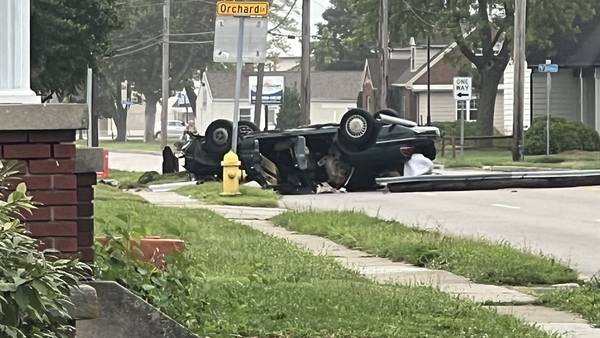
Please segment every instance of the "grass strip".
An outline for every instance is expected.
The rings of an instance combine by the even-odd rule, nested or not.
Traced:
[[[427,231],[408,227],[396,222],[385,221],[354,212],[288,212],[275,218],[274,222],[281,226],[298,232],[322,236],[349,247],[366,251],[371,254],[428,268],[446,270],[467,277],[475,282],[500,285],[519,285],[556,284],[577,281],[577,275],[573,270],[548,257],[518,250],[505,243],[494,243],[483,240],[450,237],[434,231]]]
[[[511,152],[504,150],[466,150],[464,158],[460,158],[458,154],[456,159],[451,159],[451,151],[447,151],[445,157],[438,156],[435,163],[442,164],[447,168],[475,167],[480,168],[484,166],[507,166],[530,167],[538,167],[554,169],[564,169],[585,170],[600,169],[600,152],[572,151],[562,153],[557,155],[545,156],[526,156],[524,162],[513,162]]]
[[[206,182],[198,185],[183,187],[175,191],[182,195],[188,196],[208,204],[238,206],[261,207],[271,207],[275,208],[279,206],[279,196],[273,191],[254,187],[242,186],[240,188],[241,196],[226,197],[219,195],[222,191],[222,183],[218,182]]]
[[[549,337],[552,336],[525,324],[513,317],[499,315],[493,311],[463,300],[459,300],[430,288],[390,286],[379,285],[340,267],[332,258],[316,257],[282,240],[276,239],[227,220],[207,210],[164,208],[149,205],[109,187],[97,187],[96,215],[99,233],[111,233],[116,225],[126,225],[133,229],[144,229],[147,234],[185,239],[188,251],[193,260],[193,269],[204,276],[203,285],[194,287],[192,301],[205,300],[203,309],[176,317],[177,313],[168,313],[187,325],[200,336],[223,337],[463,337]],[[176,304],[177,307],[187,308],[185,304]]]
[[[547,305],[559,308],[562,310],[578,313],[595,326],[600,328],[600,280],[596,280],[579,288],[560,288],[552,292],[543,294],[540,299]]]

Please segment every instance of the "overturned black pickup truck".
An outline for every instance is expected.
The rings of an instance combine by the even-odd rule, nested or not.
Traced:
[[[376,178],[403,175],[404,165],[415,154],[421,154],[433,161],[436,156],[435,140],[440,136],[439,128],[431,127],[422,127],[410,121],[401,119],[394,110],[383,110],[374,114],[358,109],[352,109],[345,114],[339,124],[314,125],[290,130],[260,132],[256,126],[249,122],[241,121],[239,125],[239,139],[238,154],[248,179],[255,181],[265,188],[274,188],[282,194],[308,194],[315,193],[320,185],[326,183],[336,189],[344,188],[349,191],[363,191],[377,189]],[[185,169],[197,179],[223,175],[220,163],[225,153],[231,149],[232,122],[225,120],[216,120],[208,127],[204,136],[195,135],[182,147]]]

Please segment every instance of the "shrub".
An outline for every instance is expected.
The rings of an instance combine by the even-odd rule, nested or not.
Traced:
[[[138,233],[129,231],[124,223],[120,224],[119,218],[123,219],[128,216],[118,215],[112,218],[113,225],[105,243],[96,245],[96,275],[98,279],[115,281],[136,294],[180,323],[193,331],[198,331],[202,323],[200,318],[206,305],[204,294],[204,276],[191,268],[196,265],[193,261],[193,257],[188,253],[183,253],[164,258],[166,269],[159,269],[152,263],[142,260],[142,253],[136,245],[132,245],[132,241],[137,241],[141,237]]]
[[[562,118],[551,118],[550,123],[550,151],[554,154],[572,150],[595,151],[600,150],[600,137],[597,131],[584,125],[580,122],[567,120]],[[545,154],[547,145],[546,137],[547,119],[544,117],[535,119],[533,124],[529,130],[525,133],[525,153],[529,155],[536,155]]]
[[[454,121],[452,122],[435,122],[431,124],[438,128],[439,128],[443,136],[449,137],[453,136],[457,138],[460,137],[460,121]],[[465,121],[465,136],[480,136],[479,129],[479,124],[476,122]]]
[[[22,183],[5,198],[0,194],[0,245],[0,336],[14,338],[69,338],[74,329],[70,324],[71,319],[68,312],[70,288],[77,286],[79,280],[88,268],[78,261],[53,259],[38,250],[38,242],[28,236],[26,231],[15,216],[33,209],[31,198],[26,195],[26,186]],[[7,181],[16,173],[11,170],[12,166],[0,164],[0,193],[7,191]]]

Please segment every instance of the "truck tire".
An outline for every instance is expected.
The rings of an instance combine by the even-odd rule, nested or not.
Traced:
[[[209,125],[206,131],[206,147],[208,151],[212,153],[223,154],[232,148],[231,147],[232,141],[231,137],[232,133],[233,125],[231,121],[221,119],[213,122]]]
[[[369,113],[360,109],[352,109],[345,114],[342,119],[339,128],[337,141],[339,142],[341,147],[350,151],[362,151],[367,149],[375,143],[381,127],[378,121]]]
[[[260,129],[253,122],[247,121],[240,121],[238,125],[239,126],[238,128],[240,137],[241,137],[253,134],[253,133],[260,132]]]

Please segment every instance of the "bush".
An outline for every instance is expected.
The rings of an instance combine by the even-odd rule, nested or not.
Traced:
[[[96,244],[96,275],[97,279],[115,281],[136,294],[143,299],[191,330],[198,331],[202,323],[200,319],[207,304],[203,295],[205,286],[203,275],[193,271],[192,267],[196,265],[192,256],[184,253],[164,258],[166,269],[160,270],[152,263],[142,260],[142,254],[138,247],[131,244],[141,237],[138,232],[131,232],[124,223],[120,224],[119,218],[128,220],[129,216],[119,215],[111,219],[113,225],[111,229],[112,235],[107,235],[106,244]]]
[[[440,129],[443,136],[447,137],[451,137],[453,136],[457,138],[460,137],[460,121],[455,121],[451,122],[435,122],[431,124]],[[479,124],[476,122],[465,121],[465,136],[469,137],[470,136],[480,136],[479,129]]]
[[[38,250],[38,241],[29,237],[20,222],[14,216],[33,209],[31,198],[26,195],[26,186],[22,183],[5,199],[0,197],[0,336],[14,338],[65,338],[70,337],[74,329],[70,324],[71,319],[68,312],[70,289],[77,286],[79,280],[88,269],[85,265],[76,261],[51,259]],[[7,181],[16,173],[11,171],[12,166],[0,164],[0,193],[7,190]]]
[[[600,135],[594,129],[590,128],[579,122],[567,120],[562,118],[551,118],[550,125],[550,151],[554,154],[572,150],[595,151],[600,150]],[[546,154],[547,143],[546,138],[547,118],[536,118],[533,124],[529,130],[525,133],[525,153],[528,155],[537,155]]]

